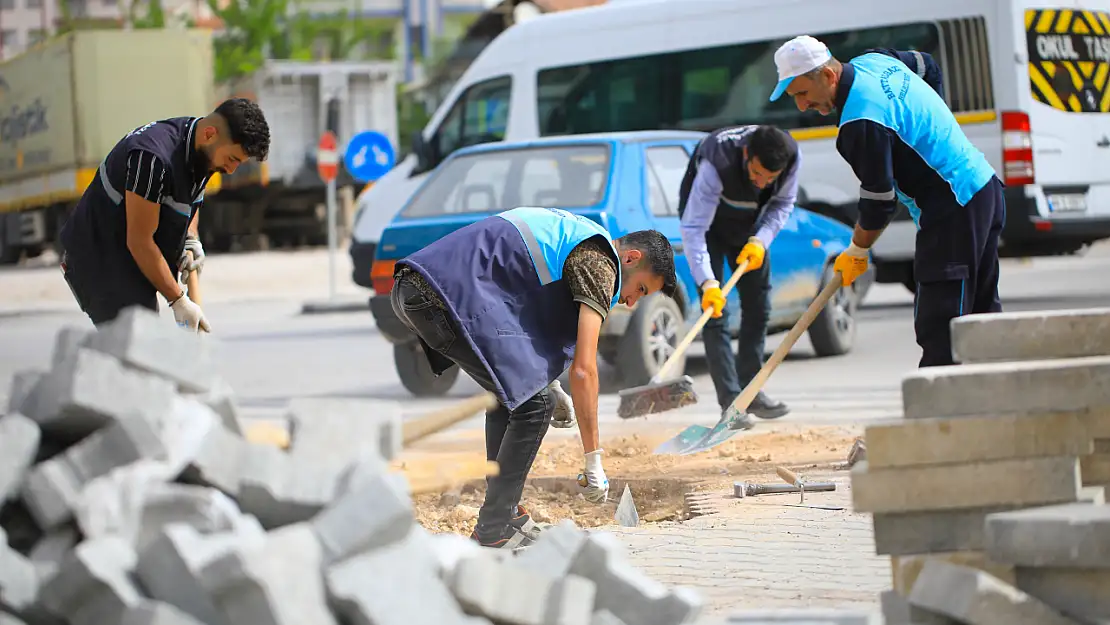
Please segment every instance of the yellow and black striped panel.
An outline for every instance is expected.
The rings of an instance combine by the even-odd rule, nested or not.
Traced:
[[[1110,112],[1110,13],[1099,11],[1056,9],[1028,9],[1024,15],[1027,38],[1028,67],[1031,92],[1037,101],[1063,111],[1081,113]]]

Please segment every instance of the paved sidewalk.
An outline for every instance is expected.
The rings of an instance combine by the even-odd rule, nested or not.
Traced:
[[[707,600],[705,615],[722,615],[748,608],[805,607],[824,608],[869,608],[877,611],[879,592],[891,588],[890,557],[875,556],[870,514],[852,513],[849,478],[845,471],[831,474],[805,476],[812,481],[834,481],[838,491],[806,494],[806,504],[842,506],[845,511],[831,511],[779,505],[799,503],[797,494],[770,495],[741,499],[729,497],[722,502],[723,511],[683,522],[634,528],[610,527],[600,528],[622,537],[632,562],[649,576],[668,585],[685,585],[699,590]]]

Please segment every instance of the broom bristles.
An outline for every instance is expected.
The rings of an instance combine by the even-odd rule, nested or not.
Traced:
[[[698,399],[693,387],[693,380],[688,375],[678,379],[624,390],[619,393],[621,400],[618,410],[618,416],[622,418],[630,418],[663,412],[684,407],[696,403]]]

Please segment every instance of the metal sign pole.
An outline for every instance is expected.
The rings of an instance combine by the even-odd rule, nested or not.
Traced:
[[[336,293],[336,276],[335,271],[337,239],[336,226],[336,215],[337,211],[336,202],[336,179],[334,178],[327,183],[327,195],[326,199],[329,266],[329,300],[335,301]]]

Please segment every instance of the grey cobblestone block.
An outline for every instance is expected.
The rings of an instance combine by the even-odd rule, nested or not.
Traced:
[[[65,326],[58,331],[55,337],[54,348],[52,354],[51,365],[54,369],[63,365],[74,358],[81,347],[85,346],[87,341],[97,333],[75,326]]]
[[[955,361],[965,363],[1032,360],[1110,355],[1110,308],[1006,312],[964,316],[952,320],[951,335],[953,354]]]
[[[1074,457],[1046,457],[959,464],[871,470],[867,461],[859,462],[851,471],[853,508],[858,512],[886,513],[975,508],[1008,505],[1042,505],[1077,501],[1081,484],[1078,459]]]
[[[209,592],[204,588],[201,575],[206,566],[237,549],[258,550],[263,548],[266,535],[260,524],[247,517],[234,531],[203,534],[190,524],[170,524],[162,528],[162,532],[140,552],[136,569],[136,577],[151,598],[173,605],[208,625],[231,625],[215,605]]]
[[[0,527],[0,608],[5,608],[21,613],[29,609],[37,598],[40,581],[37,571],[31,561],[13,549],[8,545],[6,532]]]
[[[130,609],[125,613],[120,625],[207,625],[173,606],[164,603],[147,601],[136,607]]]
[[[35,422],[19,413],[13,413],[0,417],[0,505],[18,495],[20,487],[35,459],[41,439],[41,431]]]
[[[1065,617],[1042,602],[982,571],[940,561],[934,560],[926,563],[919,576],[908,599],[911,605],[952,618],[969,625],[1075,625],[1073,621]]]
[[[694,621],[700,614],[703,608],[701,600],[681,586],[671,589],[632,566],[627,560],[625,550],[613,534],[591,534],[576,556],[569,573],[592,580],[597,584],[596,608],[608,610],[626,622],[644,625],[677,625]]]
[[[40,385],[47,377],[47,373],[40,370],[28,369],[16,372],[13,376],[9,388],[8,406],[7,413],[18,413],[26,415],[37,414],[43,412],[38,408],[39,398],[41,394]]]
[[[901,383],[905,418],[942,417],[1087,411],[1093,408],[1104,409],[1110,405],[1110,355],[1098,357],[959,365],[922,368],[906,376]]]
[[[1033,508],[989,515],[986,519],[985,532],[985,547],[992,560],[1024,567],[1110,568],[1110,506],[1077,503],[1073,504]]]
[[[598,586],[593,581],[574,574],[560,577],[517,566],[513,560],[500,562],[492,558],[474,556],[461,561],[453,578],[452,589],[459,602],[468,613],[487,617],[493,621],[507,625],[590,625]]]
[[[871,469],[979,462],[1033,457],[1082,456],[1092,453],[1093,445],[1085,417],[1078,413],[1054,413],[1034,416],[1014,415],[944,418],[901,419],[866,427],[865,435],[868,452],[867,462]]]
[[[226,380],[218,377],[207,392],[200,396],[201,401],[219,416],[225,428],[236,435],[242,436],[243,432],[239,408],[232,389]]]
[[[211,595],[217,608],[230,623],[260,625],[336,625],[337,621],[328,608],[322,574],[322,552],[315,535],[306,523],[297,523],[269,532],[263,546],[256,549],[239,549],[223,555],[205,567],[201,574],[203,586]]]
[[[28,625],[24,621],[12,615],[0,611],[0,625]]]
[[[57,527],[44,535],[40,540],[38,540],[29,554],[29,558],[39,571],[40,578],[44,579],[51,575],[74,547],[80,542],[81,538],[76,527],[72,524]]]
[[[905,597],[891,589],[880,594],[880,603],[884,625],[960,625],[957,621],[942,615],[929,612],[911,605]]]
[[[374,550],[363,552],[327,568],[325,575],[329,598],[335,612],[344,622],[361,625],[489,625],[488,619],[467,617],[438,574],[438,562],[413,531],[407,539]],[[410,592],[417,587],[421,592]]]
[[[180,475],[181,481],[216,488],[232,497],[237,497],[239,493],[245,455],[249,452],[247,448],[250,443],[224,426],[221,421],[212,424]]]
[[[595,612],[589,625],[628,625],[625,623],[611,612],[607,610],[600,610]]]
[[[332,564],[364,551],[384,546],[402,539],[411,531],[415,524],[415,515],[404,476],[396,473],[380,472],[374,475],[358,478],[358,487],[338,497],[330,503],[311,520],[311,525],[322,545],[325,564]]]
[[[39,423],[44,432],[79,440],[115,420],[127,416],[134,416],[153,422],[168,412],[175,390],[172,382],[147,373],[127,369],[120,361],[108,355],[81,347],[73,359],[52,370],[40,383],[33,406],[33,412],[25,410],[23,414]]]
[[[371,446],[386,460],[393,460],[401,450],[401,407],[398,402],[323,398],[295,398],[290,403],[288,416],[292,431],[290,453],[295,456],[309,458],[318,463],[329,462],[349,463],[359,456],[363,446]]]
[[[187,332],[168,324],[155,312],[137,306],[125,309],[112,321],[102,326],[90,336],[86,343],[89,348],[112,356],[131,368],[150,373],[174,382],[179,390],[191,392],[205,392],[211,388],[215,378],[210,337]]]
[[[89,436],[60,455],[35,466],[24,483],[23,498],[36,521],[42,529],[50,529],[71,519],[83,489],[90,481],[106,474],[115,468],[143,459],[156,459],[165,455],[165,449],[152,424],[145,419],[126,416]]]
[[[53,614],[64,617],[72,625],[101,625],[120,622],[128,610],[141,604],[144,598],[130,575],[136,563],[135,552],[128,543],[119,537],[108,536],[81,542],[59,567],[57,573],[43,584],[39,600],[43,606]]]
[[[241,470],[238,502],[242,510],[257,517],[267,529],[308,521],[323,509],[335,496],[339,479],[338,469],[332,465],[319,466],[302,459],[295,459],[285,452],[275,447],[253,444],[248,444],[245,448]]]
[[[985,520],[989,514],[1013,510],[1016,506],[997,506],[999,507],[949,510],[931,510],[903,513],[877,513],[872,515],[875,554],[894,556],[983,550],[985,546]]]
[[[564,520],[553,526],[544,530],[534,544],[516,556],[515,560],[520,567],[546,572],[558,576],[562,576],[568,574],[587,538],[587,534],[579,529],[571,520]]]
[[[1038,599],[1063,614],[1081,622],[1101,625],[1110,622],[1110,569],[1104,561],[1102,568],[1022,567],[1016,568],[1016,582],[1019,589]]]

